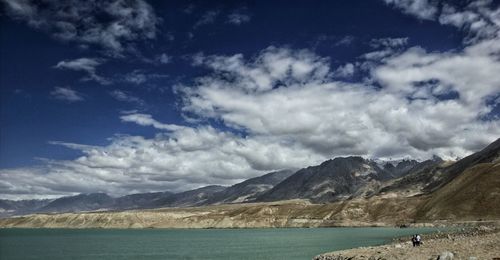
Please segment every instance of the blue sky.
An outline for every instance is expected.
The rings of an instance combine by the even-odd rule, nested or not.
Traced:
[[[0,198],[54,197],[85,192],[105,192],[116,195],[138,192],[170,190],[179,191],[211,184],[227,185],[274,170],[308,166],[336,156],[359,155],[371,158],[428,158],[435,155],[450,159],[466,156],[499,137],[500,51],[499,34],[500,14],[497,1],[481,1],[384,0],[376,1],[167,1],[28,1],[3,0],[1,4],[0,52]]]

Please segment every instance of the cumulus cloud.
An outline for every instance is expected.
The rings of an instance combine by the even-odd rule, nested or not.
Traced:
[[[101,59],[91,58],[85,58],[80,58],[73,60],[66,60],[58,62],[53,68],[61,69],[86,72],[87,76],[81,79],[85,81],[92,80],[104,85],[111,84],[109,80],[103,77],[99,76],[96,72],[96,68],[101,65],[104,61]]]
[[[190,115],[220,120],[232,127],[244,130],[254,135],[263,135],[286,139],[325,157],[353,154],[381,157],[410,155],[422,158],[435,154],[448,158],[465,155],[495,139],[500,134],[499,121],[482,121],[481,116],[492,111],[485,101],[498,94],[499,78],[496,73],[500,64],[495,56],[479,55],[468,48],[460,53],[428,53],[420,48],[414,48],[391,57],[372,70],[372,80],[382,85],[382,89],[362,83],[355,84],[332,80],[327,60],[305,50],[299,51],[270,47],[254,59],[247,61],[240,55],[198,58],[197,62],[214,70],[214,74],[200,79],[195,86],[184,89],[184,111]]]
[[[444,4],[439,17],[438,20],[441,24],[451,25],[461,29],[469,34],[465,39],[466,42],[473,43],[486,39],[499,38],[500,30],[499,26],[500,24],[500,9],[490,0],[485,0],[483,1],[470,1],[469,4],[462,8],[455,7],[450,4]]]
[[[85,1],[70,0],[66,1],[46,0],[39,1],[31,0],[2,0],[6,6],[7,13],[14,18],[25,21],[32,27],[46,31],[56,38],[63,41],[74,42],[86,45],[91,44],[101,47],[111,55],[120,55],[128,49],[133,49],[131,43],[140,40],[154,39],[156,35],[156,27],[160,20],[155,14],[151,6],[146,2],[142,0],[122,1],[124,0]]]
[[[74,102],[83,101],[84,99],[82,95],[78,92],[68,87],[55,87],[50,93],[53,98],[71,103]]]
[[[69,195],[81,192],[106,192],[113,195],[122,195],[137,192],[166,191],[180,191],[216,183],[228,185],[273,169],[300,166],[311,161],[321,161],[306,151],[285,143],[280,143],[264,137],[245,138],[207,126],[194,128],[163,124],[146,114],[132,114],[122,116],[122,120],[168,130],[170,133],[161,133],[150,139],[138,136],[116,136],[108,146],[89,146],[58,142],[52,143],[83,152],[83,156],[71,161],[49,161],[42,167],[11,169],[0,170],[0,190],[3,198],[24,198]]]

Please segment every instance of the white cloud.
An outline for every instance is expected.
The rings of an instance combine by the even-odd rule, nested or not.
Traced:
[[[56,99],[72,103],[72,102],[83,101],[84,99],[82,95],[76,91],[70,88],[66,87],[55,87],[50,93],[52,97]]]
[[[271,46],[261,52],[258,58],[252,63],[245,63],[243,55],[239,54],[227,57],[215,55],[211,56],[195,55],[193,61],[193,65],[203,65],[209,67],[215,71],[228,73],[235,77],[235,82],[217,81],[216,83],[225,85],[236,83],[241,87],[249,91],[258,91],[256,92],[268,91],[281,85],[287,85],[295,83],[300,83],[308,81],[322,80],[329,75],[330,69],[327,63],[328,59],[319,57],[306,50],[296,51],[283,48],[278,48]],[[198,79],[202,82],[206,80],[212,81],[212,77]]]
[[[115,79],[115,81],[121,81],[131,83],[137,85],[142,85],[150,80],[163,78],[167,78],[169,76],[164,74],[151,73],[141,70],[135,70],[133,71],[128,73],[120,77],[120,79]]]
[[[334,44],[334,45],[338,46],[349,45],[356,39],[353,36],[349,35],[343,37]]]
[[[421,92],[426,87],[430,97],[445,94],[451,91],[456,91],[460,96],[460,100],[464,106],[470,106],[475,112],[482,113],[486,113],[485,100],[488,97],[493,96],[499,92],[500,78],[495,73],[500,70],[500,64],[495,56],[485,55],[479,55],[476,53],[471,53],[467,47],[463,53],[428,53],[421,48],[415,47],[409,49],[400,55],[387,60],[385,65],[377,68],[373,72],[374,77],[381,82],[382,82],[388,91],[402,93],[411,97],[413,93]],[[438,81],[434,84],[429,86],[415,86],[415,84],[429,81]]]
[[[113,195],[121,195],[139,192],[164,191],[181,191],[211,184],[222,184],[229,185],[274,169],[301,166],[311,161],[320,162],[320,158],[315,158],[307,151],[286,143],[279,143],[263,137],[245,138],[226,132],[222,132],[210,127],[190,128],[164,124],[157,121],[145,114],[122,115],[122,120],[169,130],[169,134],[159,134],[149,139],[138,136],[121,136],[113,138],[108,146],[84,146],[76,144],[56,142],[52,143],[81,151],[84,155],[72,161],[49,161],[42,167],[11,169],[0,170],[0,192],[4,198],[19,198],[70,195],[81,192],[106,192]]]
[[[495,71],[499,71],[500,64],[495,57],[471,55],[468,48],[462,53],[426,53],[423,49],[414,48],[389,58],[382,64],[372,69],[373,80],[382,85],[382,90],[369,85],[340,82],[330,78],[328,61],[307,51],[296,51],[272,47],[265,50],[256,58],[248,62],[240,55],[198,58],[198,62],[214,70],[214,74],[198,80],[197,85],[180,89],[184,94],[184,111],[191,116],[217,119],[232,127],[245,130],[252,135],[269,136],[301,146],[325,157],[353,154],[381,157],[410,155],[423,158],[436,154],[447,158],[465,155],[495,139],[500,134],[499,121],[481,121],[481,117],[492,109],[485,104],[487,99],[498,94],[499,77]],[[442,100],[438,97],[457,92],[458,98]],[[418,83],[439,81],[426,86]],[[300,73],[295,73],[294,68],[302,68]],[[228,73],[222,78],[218,76],[222,72]]]
[[[498,9],[492,1],[488,0],[482,1],[472,1],[466,6],[460,9],[448,4],[444,4],[438,20],[441,24],[445,24],[454,26],[465,31],[469,34],[466,38],[466,42],[473,43],[486,39],[499,38],[500,30],[499,31],[500,21],[500,9]]]
[[[45,0],[41,1],[29,0],[2,0],[6,5],[7,13],[12,17],[25,21],[31,26],[48,32],[57,39],[74,42],[81,44],[93,44],[101,47],[111,55],[120,55],[128,49],[133,49],[132,42],[144,39],[152,39],[156,37],[156,27],[160,20],[155,14],[151,6],[143,0],[133,0],[129,1],[115,0],[93,1],[79,1],[75,0],[61,1]]]
[[[137,97],[131,95],[121,90],[116,89],[108,93],[113,97],[113,98],[119,101],[125,102],[134,103],[141,106],[144,106],[145,104],[144,100],[141,99]]]
[[[167,55],[168,54],[163,53],[162,54],[158,56],[157,60],[162,64],[166,64],[171,63],[172,59],[172,57]]]
[[[241,25],[241,24],[249,22],[251,20],[251,16],[244,10],[236,10],[229,14],[227,18],[227,22],[236,25]]]
[[[405,13],[413,15],[420,19],[429,20],[433,20],[436,16],[438,9],[430,0],[384,0],[386,4],[392,5],[400,9]]]
[[[422,0],[384,0],[387,4],[392,5],[400,9],[404,12],[415,16],[420,19],[435,20],[442,24],[454,26],[470,34],[464,39],[469,43],[473,43],[486,38],[499,38],[500,10],[496,4],[491,0],[471,1],[463,3],[448,1],[440,4],[438,1]]]
[[[151,115],[147,114],[133,113],[134,114],[129,114],[121,116],[120,119],[124,122],[131,122],[144,126],[152,126],[155,128],[163,130],[174,131],[183,129],[184,127],[178,125],[168,124],[164,124],[157,121],[153,119]]]
[[[62,69],[77,71],[82,71],[87,73],[87,76],[82,79],[86,81],[89,80],[93,80],[101,84],[106,85],[112,83],[107,79],[100,76],[96,73],[96,68],[101,65],[104,61],[100,59],[92,58],[80,58],[73,60],[67,60],[58,62],[53,68]]]
[[[408,42],[408,37],[403,37],[399,38],[384,38],[372,39],[370,42],[370,46],[373,48],[398,48],[406,46]]]
[[[125,81],[136,84],[141,84],[147,81],[147,76],[139,70],[136,70],[132,72],[125,75]]]
[[[210,24],[214,23],[216,19],[219,15],[222,12],[219,10],[210,10],[206,12],[205,12],[198,21],[194,24],[193,28],[197,28],[201,26]]]
[[[77,71],[85,71],[91,74],[95,73],[95,70],[97,66],[101,65],[101,63],[98,59],[88,58],[78,58],[80,59],[71,60],[67,60],[58,62],[55,66],[55,68],[64,69],[69,69]]]
[[[346,78],[354,76],[355,68],[354,64],[350,63],[348,63],[344,65],[337,68],[333,73],[333,74],[335,77]]]

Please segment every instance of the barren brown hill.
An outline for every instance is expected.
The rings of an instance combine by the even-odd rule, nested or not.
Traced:
[[[482,163],[474,166],[467,169],[450,182],[433,193],[426,202],[419,207],[416,219],[437,219],[460,220],[497,219],[500,217],[500,163]]]
[[[47,214],[36,214],[6,219],[0,219],[0,227],[81,228],[240,228],[263,227],[320,227],[343,226],[390,226],[406,221],[415,214],[416,207],[422,202],[422,198],[386,198],[375,197],[368,199],[351,200],[342,202],[324,204],[312,204],[304,200],[297,200],[262,203],[253,203],[184,208],[170,208],[146,210],[133,210],[118,212],[98,212]]]

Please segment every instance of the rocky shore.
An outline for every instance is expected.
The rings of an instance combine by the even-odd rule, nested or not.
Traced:
[[[395,259],[424,260],[436,259],[441,260],[463,259],[468,260],[500,259],[500,228],[497,226],[480,226],[473,228],[468,228],[457,232],[422,235],[423,239],[423,244],[419,247],[413,247],[409,238],[400,238],[389,244],[375,247],[364,247],[327,253],[316,256],[312,260],[355,260],[359,259],[374,260],[391,260]]]

